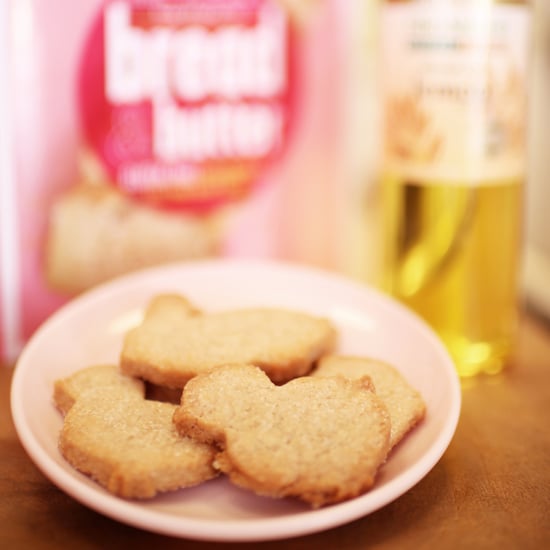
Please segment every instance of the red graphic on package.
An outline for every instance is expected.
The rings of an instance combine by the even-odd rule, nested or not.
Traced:
[[[291,62],[293,58],[291,30],[286,14],[276,2],[263,0],[111,0],[105,3],[92,28],[82,56],[78,91],[84,140],[99,160],[110,181],[126,194],[157,204],[195,208],[209,207],[244,196],[257,181],[269,163],[280,155],[287,140],[292,109]]]

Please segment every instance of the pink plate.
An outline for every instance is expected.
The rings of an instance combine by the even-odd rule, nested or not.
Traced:
[[[99,287],[79,297],[58,311],[37,331],[20,356],[13,378],[11,397],[12,414],[18,435],[29,456],[52,482],[81,503],[116,520],[162,534],[195,539],[225,541],[255,541],[286,538],[320,531],[346,523],[377,510],[400,496],[421,480],[439,460],[451,441],[459,418],[461,400],[460,383],[448,353],[430,328],[414,314],[382,293],[340,276],[311,268],[268,261],[213,260],[176,264],[135,273]],[[295,501],[264,498],[234,487],[222,477],[194,488],[182,490],[144,502],[127,501],[112,495],[68,465],[58,452],[56,440],[63,420],[52,404],[53,381],[90,364],[117,361],[124,332],[139,322],[144,306],[153,295],[161,292],[180,292],[205,311],[251,306],[280,306],[330,317],[340,332],[339,352],[380,358],[396,366],[421,393],[427,405],[427,417],[393,452],[380,473],[373,489],[356,499],[319,509],[312,509]]]

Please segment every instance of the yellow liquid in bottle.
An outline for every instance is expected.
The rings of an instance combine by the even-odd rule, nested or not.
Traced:
[[[385,221],[385,284],[388,291],[417,312],[434,328],[446,345],[455,361],[459,375],[465,377],[483,373],[496,373],[502,369],[511,351],[518,318],[517,298],[518,294],[522,186],[520,181],[505,181],[475,186],[466,182],[462,185],[433,182],[417,184],[386,175],[383,186]]]

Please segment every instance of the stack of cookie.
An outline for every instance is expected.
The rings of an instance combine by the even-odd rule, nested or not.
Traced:
[[[269,497],[295,497],[317,507],[355,497],[370,489],[392,448],[425,416],[425,405],[421,396],[394,367],[369,358],[336,356],[338,332],[329,320],[296,311],[268,308],[246,309],[208,313],[201,312],[182,296],[169,294],[154,297],[148,305],[142,323],[125,335],[119,365],[90,366],[54,383],[54,402],[65,418],[58,442],[62,455],[75,468],[88,475],[111,492],[122,497],[140,499],[198,484],[219,475],[225,475],[235,484]]]

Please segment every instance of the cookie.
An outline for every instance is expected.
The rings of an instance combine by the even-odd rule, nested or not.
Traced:
[[[159,493],[197,485],[218,475],[212,464],[214,452],[212,447],[181,436],[171,420],[177,406],[167,403],[146,400],[134,395],[121,396],[118,390],[110,386],[84,392],[67,412],[59,438],[59,449],[64,458],[76,469],[89,476],[116,496],[132,499],[148,499]]]
[[[125,335],[120,361],[121,370],[125,373],[162,386],[181,388],[193,377],[221,365],[232,363],[249,363],[259,366],[276,383],[283,383],[295,377],[307,374],[313,367],[316,360],[333,349],[336,341],[336,330],[328,320],[300,312],[282,309],[268,308],[243,309],[199,314],[189,314],[189,307],[181,297],[171,296],[156,304],[152,314],[146,312],[143,322]]]
[[[352,379],[368,376],[372,379],[376,393],[384,402],[391,417],[391,431],[390,446],[394,446],[424,417],[426,409],[424,401],[420,393],[410,385],[403,375],[394,367],[381,361],[369,358],[334,355],[323,357],[311,375],[316,377],[340,375]]]
[[[83,392],[99,387],[110,387],[119,388],[123,394],[131,392],[138,396],[143,397],[145,394],[145,384],[140,380],[122,374],[118,366],[112,365],[97,365],[84,368],[62,379],[56,380],[54,384],[53,400],[55,405],[64,416]]]
[[[200,441],[214,444],[220,448],[213,465],[228,475],[231,481],[258,494],[273,497],[296,497],[316,507],[354,497],[368,490],[374,483],[376,474],[389,449],[390,427],[389,415],[382,401],[372,391],[372,385],[367,377],[353,381],[340,377],[300,377],[280,386],[273,384],[263,370],[251,365],[240,364],[224,366],[189,380],[183,391],[181,404],[172,418],[180,433]]]

